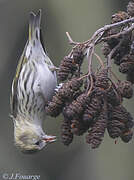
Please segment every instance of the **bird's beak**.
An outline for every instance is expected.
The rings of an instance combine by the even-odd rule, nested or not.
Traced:
[[[50,136],[46,135],[44,136],[43,136],[42,140],[43,140],[47,143],[55,142],[56,140],[56,136],[52,136],[48,135]]]

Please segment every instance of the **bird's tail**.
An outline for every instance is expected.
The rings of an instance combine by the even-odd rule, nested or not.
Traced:
[[[41,15],[41,11],[40,9],[36,15],[32,12],[30,13],[29,28],[29,41],[34,41],[32,40],[38,41],[39,40],[40,42],[40,27]]]

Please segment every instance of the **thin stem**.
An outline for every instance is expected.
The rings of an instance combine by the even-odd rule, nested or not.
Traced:
[[[80,43],[81,42],[77,42],[73,41],[69,33],[67,31],[66,34],[69,40],[69,43],[73,45],[84,44],[89,44],[94,41],[99,34],[100,34],[100,37],[101,39],[105,31],[109,30],[109,29],[117,27],[123,25],[123,24],[134,23],[134,17],[127,19],[119,22],[107,25],[104,26],[96,31],[89,40],[85,41]],[[126,30],[125,28],[125,30],[120,33],[122,34],[118,33],[121,35],[123,35],[127,33],[132,31],[134,29],[134,25],[131,26],[131,27]],[[98,42],[95,43],[101,42],[99,38]]]
[[[104,64],[102,60],[98,54],[94,52],[94,56],[95,55],[97,59],[100,63],[102,67],[103,68],[104,68]]]
[[[93,79],[91,74],[92,72],[91,73],[92,62],[92,58],[94,51],[94,44],[91,44],[91,45],[88,51],[88,58],[87,56],[88,62],[88,74],[90,78],[90,84],[91,82],[90,87],[87,94],[89,97],[90,92],[91,93],[93,86]]]
[[[101,39],[101,41],[107,41],[112,38],[117,38],[129,33],[134,30],[134,25],[133,25],[127,29],[124,30],[116,34],[111,35],[107,37]]]
[[[115,92],[117,96],[118,98],[119,96],[120,102],[121,104],[122,100],[122,99],[120,91],[118,91],[117,85],[114,83],[112,79],[110,79],[111,82],[114,88]]]
[[[88,73],[90,76],[91,72],[92,60],[92,58],[94,51],[94,44],[91,44],[88,50],[87,56],[88,62]]]
[[[71,45],[76,45],[80,43],[73,41],[69,33],[70,32],[66,32],[66,34],[68,38],[69,42]]]
[[[89,74],[84,74],[86,75],[81,76],[78,80],[84,79],[85,78],[89,76]]]
[[[90,82],[91,84],[87,94],[87,96],[89,96],[92,90],[93,86],[93,78],[91,74],[89,75],[90,79]]]
[[[103,27],[97,30],[93,35],[90,40],[91,43],[98,35],[99,34],[102,32],[106,31],[112,28],[120,26],[124,24],[131,23],[129,22],[133,23],[134,21],[134,17],[129,19],[128,19],[115,23],[107,25],[106,25]]]

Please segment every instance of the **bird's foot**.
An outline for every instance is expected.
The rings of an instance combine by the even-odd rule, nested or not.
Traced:
[[[57,71],[61,68],[55,66],[53,67],[50,68],[50,69],[52,72]]]

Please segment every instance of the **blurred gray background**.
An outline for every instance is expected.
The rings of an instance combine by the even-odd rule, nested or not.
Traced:
[[[55,65],[59,65],[61,59],[69,52],[70,48],[65,33],[68,30],[75,41],[83,41],[89,39],[93,32],[105,24],[109,23],[111,15],[119,10],[124,10],[128,1],[124,0],[67,0],[10,0],[0,0],[0,85],[0,119],[1,123],[0,128],[0,180],[2,179],[2,174],[7,172],[10,176],[13,173],[19,173],[23,175],[40,175],[42,180],[114,180],[134,180],[134,163],[133,159],[134,153],[134,143],[133,139],[130,143],[124,144],[119,139],[116,145],[115,145],[114,141],[109,138],[106,133],[104,140],[99,149],[95,150],[91,150],[89,146],[85,142],[84,137],[76,137],[72,144],[68,147],[65,147],[60,141],[49,146],[40,153],[32,155],[25,155],[18,151],[14,145],[13,138],[13,125],[12,121],[9,117],[10,109],[9,104],[9,100],[11,88],[11,84],[15,71],[18,60],[23,50],[28,34],[28,20],[30,11],[38,12],[38,9],[42,9],[42,29],[44,42],[48,52]],[[61,117],[55,119],[49,118],[45,123],[45,128],[48,133],[60,136],[60,129]],[[134,116],[133,106],[134,106],[133,98],[130,102],[126,101],[125,105]]]

